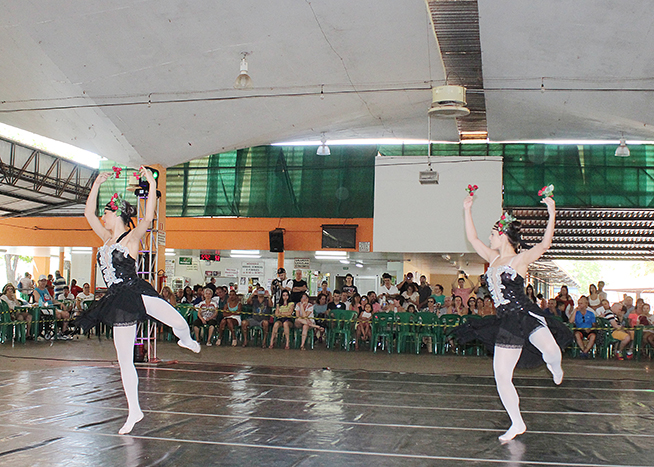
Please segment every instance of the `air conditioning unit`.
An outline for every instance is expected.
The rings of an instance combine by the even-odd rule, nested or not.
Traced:
[[[450,85],[436,87],[432,89],[432,104],[428,112],[429,117],[446,118],[450,118],[463,117],[469,115],[470,111],[466,106],[466,88],[462,86]]]

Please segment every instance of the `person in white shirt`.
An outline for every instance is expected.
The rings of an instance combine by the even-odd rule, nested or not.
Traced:
[[[399,294],[397,287],[391,284],[391,276],[387,273],[382,274],[383,284],[379,288],[378,295],[386,294],[387,295],[394,296]]]
[[[90,284],[86,282],[83,286],[83,291],[77,294],[76,299],[76,307],[78,311],[83,311],[83,302],[93,300],[95,299],[94,294],[90,290]]]

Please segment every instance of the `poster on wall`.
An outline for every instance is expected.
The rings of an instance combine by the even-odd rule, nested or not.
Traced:
[[[238,277],[238,269],[232,268],[225,268],[224,275],[224,277]]]
[[[294,269],[310,269],[310,258],[295,258],[294,261]]]
[[[264,276],[264,262],[242,262],[241,267],[241,276]]]
[[[175,274],[175,260],[173,259],[166,259],[165,262],[165,273],[167,277],[172,278]]]

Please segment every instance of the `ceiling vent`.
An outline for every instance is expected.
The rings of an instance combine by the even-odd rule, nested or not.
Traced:
[[[432,89],[432,104],[428,112],[430,117],[445,118],[452,118],[463,117],[469,115],[470,111],[466,106],[466,88],[462,86],[450,85],[436,87]]]

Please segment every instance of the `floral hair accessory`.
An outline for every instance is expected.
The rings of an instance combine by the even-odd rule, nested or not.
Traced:
[[[553,197],[554,185],[550,184],[549,186],[544,186],[540,191],[539,189],[538,195],[544,197]]]
[[[500,235],[502,235],[506,229],[508,225],[517,220],[515,217],[508,213],[503,213],[498,223],[497,229]]]
[[[117,179],[121,176],[120,175],[122,169],[121,167],[113,166],[112,169],[114,172],[116,180]]]
[[[122,197],[118,193],[114,193],[111,198],[108,204],[113,212],[119,217],[122,213],[122,208],[124,201]]]
[[[477,185],[470,185],[470,183],[466,189],[470,196],[474,196],[475,191],[479,188]]]

